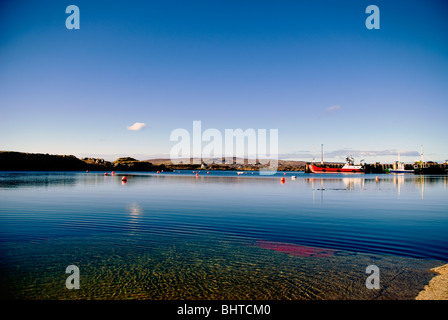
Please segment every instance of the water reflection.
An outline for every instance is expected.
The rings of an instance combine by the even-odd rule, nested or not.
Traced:
[[[128,206],[127,210],[131,218],[131,222],[137,222],[137,221],[139,217],[143,212],[142,208],[136,203],[133,203]]]
[[[129,219],[130,227],[131,231],[136,231],[138,228],[138,224],[140,223],[141,217],[143,213],[143,209],[140,207],[138,203],[132,203],[126,208],[126,212],[129,214],[130,220]]]
[[[78,178],[75,174],[71,173],[61,173],[57,174],[49,172],[6,172],[0,174],[0,188],[17,188],[46,187],[72,187],[78,182]]]
[[[365,179],[344,178],[342,178],[342,179],[342,180],[345,185],[347,190],[364,189],[365,183]]]
[[[297,297],[296,293],[282,295],[290,288],[286,279],[271,277],[277,275],[297,277],[297,283],[313,281],[316,268],[329,269],[341,277],[332,281],[330,291],[316,280],[316,288],[333,296],[344,282],[352,262],[357,269],[361,260],[347,262],[338,256],[318,258],[297,256],[251,245],[263,240],[285,249],[313,247],[367,253],[362,262],[368,263],[371,256],[381,254],[447,260],[447,177],[406,175],[376,175],[321,175],[290,173],[269,177],[250,175],[238,176],[232,172],[200,174],[198,178],[191,172],[182,174],[126,173],[128,184],[121,186],[122,173],[106,176],[103,172],[78,173],[0,173],[0,181],[16,179],[15,188],[0,188],[0,240],[4,254],[0,258],[0,267],[7,266],[10,271],[9,283],[23,283],[24,279],[34,279],[21,270],[35,271],[36,256],[49,280],[53,275],[46,269],[53,264],[60,273],[58,258],[69,255],[67,248],[79,248],[66,265],[79,263],[90,268],[91,280],[95,288],[109,288],[102,292],[92,293],[92,297],[106,297],[119,289],[123,297],[176,297],[176,291],[182,294],[197,291],[194,297],[225,297],[215,283],[229,281],[230,297],[235,297],[245,289],[249,291],[279,289],[275,297]],[[29,178],[37,180],[36,185],[62,187],[49,189],[27,188]],[[34,285],[25,284],[16,292],[25,293]],[[137,291],[145,278],[146,292]],[[338,273],[334,271],[336,261],[342,262]],[[217,289],[212,296],[207,296],[210,287]],[[343,259],[361,259],[358,254]],[[307,262],[309,267],[302,272],[298,272]],[[266,297],[261,293],[254,293],[253,297]],[[105,273],[104,265],[114,266]],[[89,270],[83,268],[85,277],[89,277]],[[365,274],[361,273],[362,278],[361,285],[365,283]],[[62,294],[69,294],[62,285]],[[280,183],[282,177],[286,177],[285,184]],[[232,278],[239,271],[241,276]],[[65,185],[76,187],[64,189]],[[23,244],[20,251],[17,243]],[[33,297],[40,296],[34,291]]]
[[[420,191],[421,198],[423,201],[425,194],[425,187],[434,187],[443,184],[446,190],[448,182],[448,176],[431,176],[400,174],[387,175],[369,176],[361,178],[359,177],[319,177],[305,178],[306,183],[311,184],[311,188],[313,191],[313,204],[316,198],[316,192],[320,193],[321,203],[323,200],[323,192],[326,191],[333,190],[360,191],[369,189],[370,190],[375,186],[378,191],[381,187],[394,186],[399,197],[403,191],[410,191],[416,189]]]
[[[349,191],[360,190],[364,190],[366,182],[365,179],[352,178],[344,177],[342,178],[307,178],[304,180],[308,183],[310,183],[313,191],[313,204],[316,199],[316,192],[320,194],[320,201],[323,202],[323,192],[327,190],[344,190]]]

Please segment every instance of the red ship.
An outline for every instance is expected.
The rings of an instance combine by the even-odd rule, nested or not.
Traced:
[[[313,173],[365,173],[365,171],[362,165],[354,165],[352,161],[347,161],[347,163],[341,168],[332,168],[328,167],[318,166],[311,164],[309,166],[309,170]],[[347,158],[348,159],[352,160],[353,159]]]

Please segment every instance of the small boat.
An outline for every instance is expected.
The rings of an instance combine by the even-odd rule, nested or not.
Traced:
[[[352,157],[347,157],[346,160],[346,164],[341,168],[334,168],[322,166],[317,166],[313,164],[309,164],[309,170],[313,173],[365,173],[365,169],[364,169],[363,165],[355,165]]]
[[[411,170],[405,169],[405,167],[404,162],[401,162],[397,161],[393,164],[393,168],[388,169],[388,172],[391,173],[414,173],[414,171],[412,168]]]
[[[403,161],[402,163],[400,160],[400,153],[398,153],[398,161],[395,161],[393,165],[393,168],[389,168],[387,171],[390,173],[414,173],[414,169],[410,170],[405,169],[405,165]]]

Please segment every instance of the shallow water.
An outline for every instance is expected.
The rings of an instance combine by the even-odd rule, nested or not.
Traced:
[[[120,172],[113,176],[90,172],[0,172],[0,269],[2,273],[1,297],[17,299],[413,299],[434,274],[428,269],[448,262],[448,194],[447,176],[386,175],[318,175],[291,172],[262,177],[248,172],[239,176],[234,172],[201,171],[197,179],[192,171],[156,173],[126,173],[128,183],[122,183]],[[80,268],[80,290],[68,290],[65,286],[65,267],[73,264]],[[373,264],[380,268],[380,290],[366,289],[366,267]],[[281,184],[280,177],[287,179]]]

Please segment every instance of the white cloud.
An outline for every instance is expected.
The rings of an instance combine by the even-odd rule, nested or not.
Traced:
[[[318,118],[318,119],[322,119],[327,117],[329,116],[338,110],[342,109],[341,108],[340,105],[334,105],[325,109],[325,113],[321,114]]]
[[[126,130],[136,131],[140,130],[148,125],[144,124],[146,123],[135,122],[133,125],[125,127],[128,129]]]
[[[334,110],[339,110],[340,108],[340,106],[339,105],[335,105],[333,106],[332,106],[328,108],[327,107],[327,112],[332,112]]]

